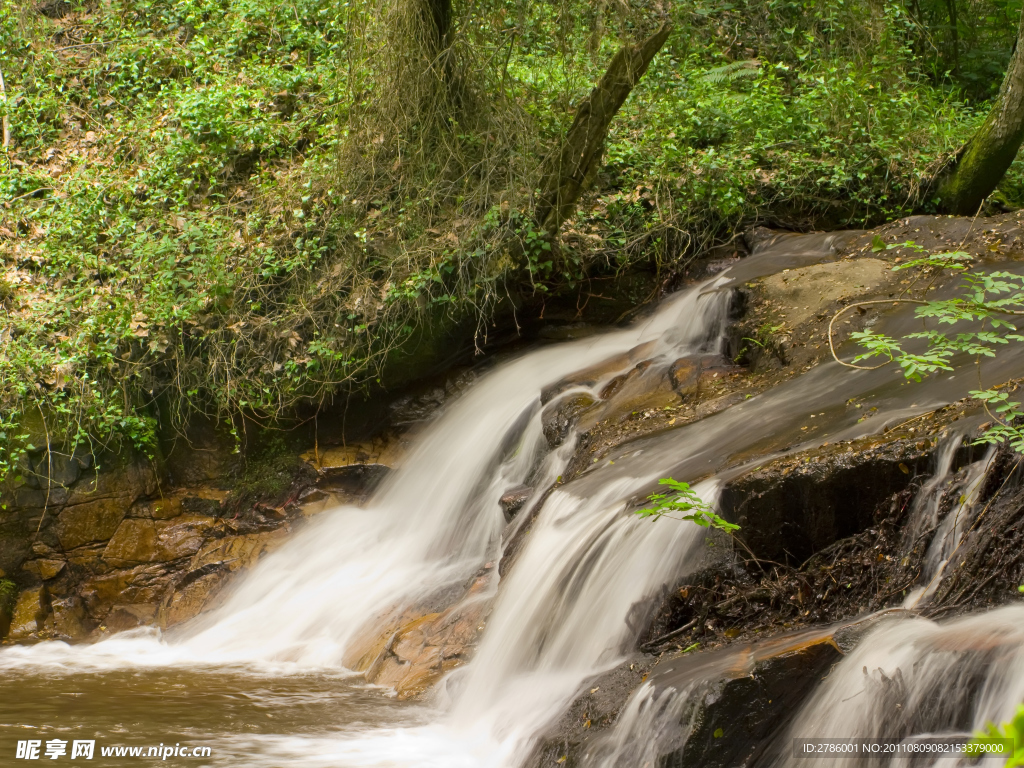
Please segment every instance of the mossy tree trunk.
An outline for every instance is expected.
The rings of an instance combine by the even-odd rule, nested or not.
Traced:
[[[1015,158],[1024,138],[1024,32],[1024,13],[1022,13],[1016,44],[999,93],[984,123],[961,152],[955,164],[939,181],[937,190],[940,207],[943,212],[961,215],[974,215],[983,202],[994,190]]]
[[[540,195],[535,212],[536,221],[542,229],[553,235],[573,212],[580,196],[597,172],[610,123],[669,36],[671,29],[667,24],[645,40],[637,44],[627,44],[615,55],[606,72],[587,98],[581,103],[561,145],[546,161]]]

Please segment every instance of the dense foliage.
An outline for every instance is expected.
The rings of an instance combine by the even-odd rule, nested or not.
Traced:
[[[1019,0],[962,1],[955,26],[941,19],[947,3],[792,0],[678,0],[669,4],[489,1],[457,6],[450,56],[431,61],[404,3],[303,0],[0,0],[0,61],[12,140],[0,168],[0,476],[33,444],[129,441],[151,450],[158,435],[200,409],[238,432],[336,392],[387,377],[404,351],[427,347],[430,335],[467,320],[478,327],[529,292],[565,292],[587,277],[642,266],[662,268],[759,220],[796,227],[873,224],[916,207],[920,184],[972,133],[1010,52]],[[577,104],[623,41],[641,36],[668,14],[676,30],[612,126],[601,175],[554,243],[531,225],[530,211],[543,157],[565,132]],[[1000,193],[1014,203],[1024,188],[1015,165]]]

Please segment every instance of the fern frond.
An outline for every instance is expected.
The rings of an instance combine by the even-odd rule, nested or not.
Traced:
[[[733,62],[707,71],[699,78],[703,81],[717,84],[731,82],[743,78],[756,77],[760,72],[760,62],[756,59]]]

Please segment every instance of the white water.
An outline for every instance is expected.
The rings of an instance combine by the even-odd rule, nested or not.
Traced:
[[[982,729],[988,721],[998,723],[1011,719],[1024,697],[1024,606],[1012,606],[939,624],[919,617],[889,622],[870,633],[831,673],[803,707],[790,729],[779,739],[777,756],[764,764],[783,768],[814,768],[835,762],[792,757],[791,738],[882,738],[899,740],[922,736],[965,735]],[[902,766],[910,761],[896,759],[889,762],[876,760],[872,765]],[[931,764],[952,768],[961,762],[948,758]],[[842,765],[857,768],[867,763],[847,758]],[[930,765],[930,760],[913,760],[915,766]]]
[[[983,458],[968,465],[958,477],[954,477],[953,466],[954,458],[964,438],[960,433],[948,437],[939,449],[937,472],[922,488],[916,497],[912,508],[910,528],[912,535],[922,535],[931,530],[932,537],[927,549],[920,585],[907,594],[903,607],[920,609],[929,601],[939,586],[949,558],[959,545],[965,532],[973,521],[976,501],[984,478],[995,454],[994,449],[989,449]],[[943,502],[952,491],[961,491],[944,515],[939,516]]]

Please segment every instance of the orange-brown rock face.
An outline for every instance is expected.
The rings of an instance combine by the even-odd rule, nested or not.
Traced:
[[[428,612],[414,608],[394,612],[367,631],[361,641],[352,646],[344,662],[347,667],[364,673],[369,682],[394,688],[400,700],[410,698],[428,689],[446,673],[469,660],[491,604],[488,588],[491,576],[488,572],[476,578],[458,603],[440,611]]]

